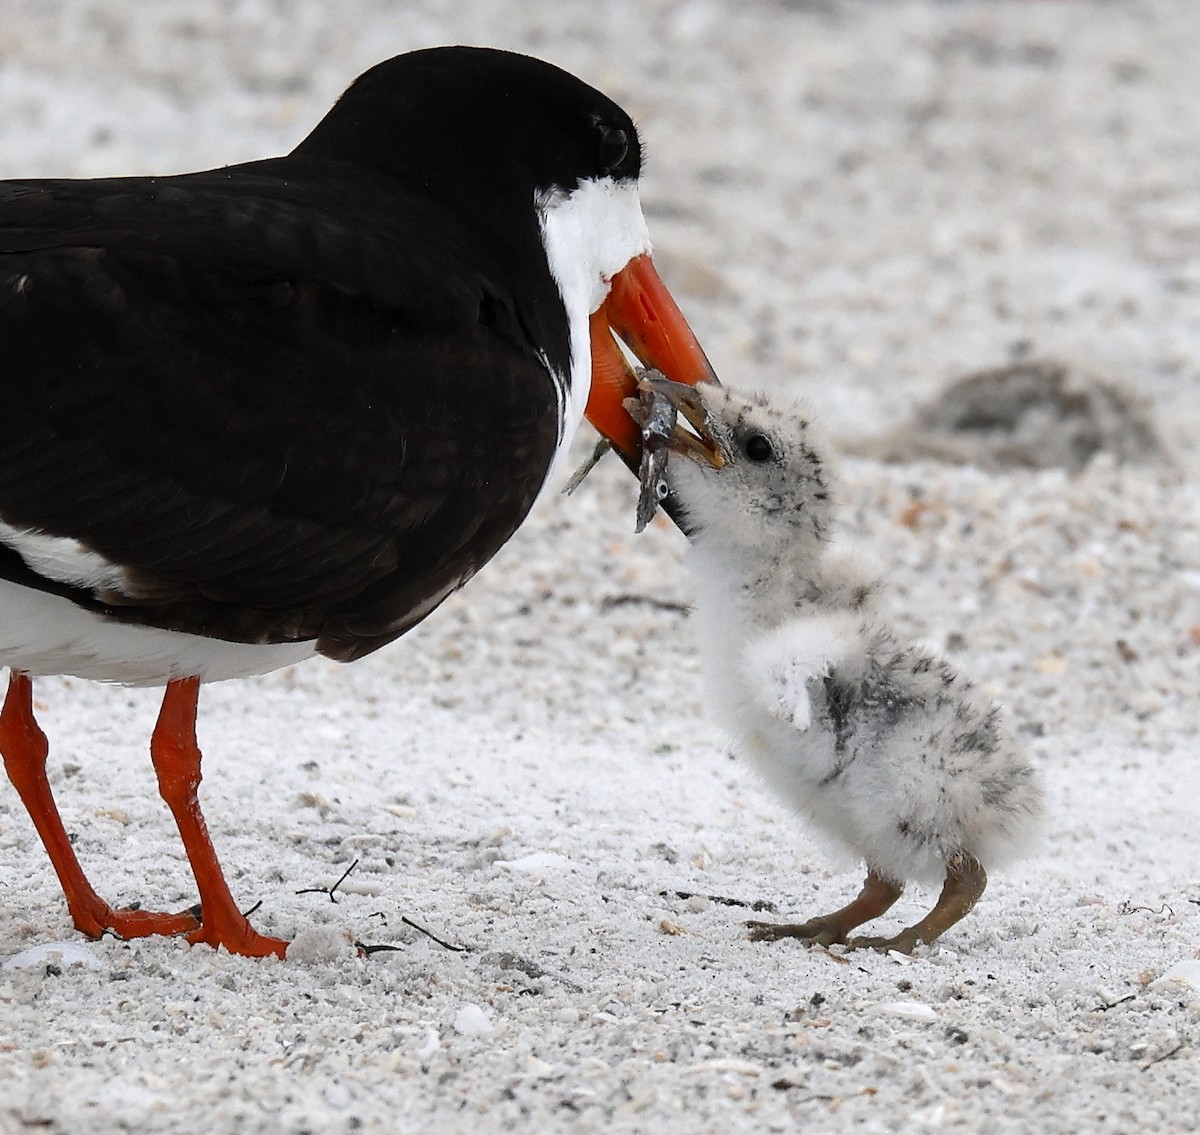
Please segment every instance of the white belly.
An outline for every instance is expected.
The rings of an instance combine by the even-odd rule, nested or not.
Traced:
[[[207,682],[264,673],[299,662],[315,654],[314,641],[283,644],[251,644],[231,643],[196,635],[117,623],[84,609],[66,599],[0,580],[0,665],[35,675],[61,674],[133,685],[157,685],[175,677],[196,676]]]

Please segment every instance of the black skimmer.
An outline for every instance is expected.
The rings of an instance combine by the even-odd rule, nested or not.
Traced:
[[[364,73],[290,155],[182,176],[0,182],[0,335],[5,346],[0,423],[0,663],[11,670],[0,726],[3,761],[49,852],[77,928],[90,935],[178,934],[247,955],[283,954],[286,942],[256,933],[233,903],[195,801],[201,766],[194,725],[201,682],[264,673],[316,654],[350,662],[401,636],[483,566],[520,525],[584,415],[636,466],[639,432],[620,404],[636,383],[614,334],[647,364],[684,383],[712,377],[705,356],[654,269],[637,191],[642,149],[632,119],[610,99],[559,68],[519,54],[452,46],[398,56]],[[112,909],[88,885],[57,813],[44,770],[48,745],[33,717],[31,678],[48,674],[167,687],[150,748],[161,791],[176,819],[198,884],[199,909],[178,914]]]
[[[986,866],[1018,853],[1040,818],[1043,797],[1027,759],[1002,724],[996,704],[939,657],[898,637],[875,606],[881,582],[851,554],[829,546],[832,512],[826,465],[808,419],[798,408],[705,385],[691,387],[651,379],[642,389],[647,399],[666,398],[695,426],[695,434],[668,441],[667,482],[690,530],[689,558],[697,599],[695,616],[712,713],[739,750],[788,804],[836,841],[865,859],[868,873],[860,895],[845,908],[798,924],[750,923],[752,937],[763,940],[791,937],[826,946],[836,943],[909,953],[919,944],[929,944],[970,911],[987,884]],[[923,919],[892,937],[848,937],[851,930],[888,910],[911,878],[942,883],[939,901]]]

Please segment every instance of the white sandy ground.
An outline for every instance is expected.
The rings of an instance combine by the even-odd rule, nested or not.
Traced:
[[[950,466],[843,463],[843,522],[887,568],[899,624],[944,649],[1006,704],[1046,781],[1050,813],[1039,851],[995,879],[977,911],[924,957],[848,956],[745,941],[740,925],[758,902],[789,918],[834,906],[856,890],[858,868],[830,857],[725,751],[703,715],[677,532],[658,524],[634,538],[632,481],[604,465],[573,499],[551,498],[492,566],[409,638],[351,668],[324,663],[203,691],[204,805],[235,889],[263,928],[299,941],[289,962],[251,961],[168,940],[89,943],[73,932],[45,857],[10,787],[0,798],[0,1132],[774,1132],[1184,1132],[1200,1127],[1200,515],[1196,487],[1200,439],[1200,4],[1177,2],[651,3],[229,2],[0,0],[0,176],[165,172],[278,153],[296,142],[351,77],[375,60],[411,47],[464,40],[529,50],[573,69],[630,106],[649,141],[645,199],[663,270],[726,381],[805,393],[833,434],[850,439],[894,424],[953,377],[1027,349],[1089,368],[1144,395],[1174,453],[1173,466],[988,474]],[[63,813],[100,890],[113,900],[177,909],[195,895],[145,754],[154,693],[49,679],[36,687]],[[915,918],[934,896],[914,891],[887,926]],[[299,889],[331,884],[357,860],[336,901]],[[357,957],[343,935],[399,949]],[[453,953],[404,923],[407,917],[463,950]]]

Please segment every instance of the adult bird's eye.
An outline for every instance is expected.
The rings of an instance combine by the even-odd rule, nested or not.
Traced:
[[[629,147],[628,133],[623,128],[600,126],[600,165],[604,173],[610,173],[623,162],[628,153]]]
[[[774,455],[773,447],[768,439],[760,434],[754,434],[747,438],[742,448],[750,461],[757,463],[763,463],[771,460]]]

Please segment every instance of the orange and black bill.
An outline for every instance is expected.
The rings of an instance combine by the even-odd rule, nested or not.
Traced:
[[[635,258],[612,278],[610,294],[590,319],[592,367],[591,390],[585,413],[592,425],[613,444],[627,464],[636,469],[641,455],[641,433],[622,403],[637,392],[637,377],[616,340],[623,341],[644,367],[657,370],[670,380],[691,385],[718,380],[698,341],[659,276],[648,253]]]

